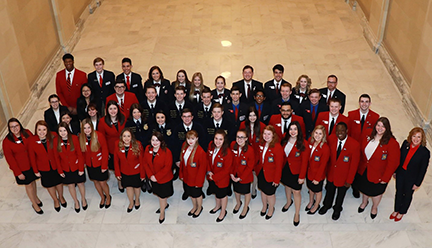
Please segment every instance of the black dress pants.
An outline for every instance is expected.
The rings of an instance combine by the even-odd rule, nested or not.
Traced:
[[[348,188],[344,186],[340,187],[336,187],[332,182],[327,181],[327,183],[325,187],[326,189],[326,193],[323,204],[325,208],[330,209],[332,206],[336,191],[337,189],[337,194],[335,203],[333,207],[334,211],[339,212],[343,211],[342,205]]]
[[[406,214],[409,208],[412,201],[414,190],[412,190],[412,188],[414,184],[412,181],[407,179],[407,174],[406,170],[401,169],[397,171],[396,178],[396,187],[395,202],[394,211],[399,213],[402,214]]]

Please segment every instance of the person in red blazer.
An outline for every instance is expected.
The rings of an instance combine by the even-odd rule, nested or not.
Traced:
[[[54,151],[57,166],[57,170],[61,177],[63,177],[62,184],[67,184],[70,194],[74,201],[75,212],[80,213],[80,205],[77,196],[75,185],[77,185],[80,192],[83,210],[86,210],[88,206],[85,196],[85,185],[84,185],[86,178],[84,168],[84,160],[79,143],[78,137],[70,133],[68,124],[61,122],[58,128],[58,137],[55,138],[54,144],[56,147]]]
[[[79,136],[80,146],[84,157],[84,161],[86,166],[89,178],[94,184],[97,191],[101,198],[99,207],[100,209],[104,208],[108,209],[111,205],[112,196],[110,195],[110,191],[109,187],[107,183],[108,177],[108,161],[109,157],[108,146],[106,142],[105,137],[99,132],[95,130],[91,119],[87,118],[82,121],[81,126],[82,131]]]
[[[348,125],[343,122],[339,122],[336,126],[335,135],[330,136],[328,141],[330,150],[330,158],[327,175],[326,194],[324,199],[323,206],[319,211],[319,215],[323,215],[332,207],[336,189],[337,191],[336,201],[333,207],[334,211],[332,215],[332,220],[338,220],[341,212],[343,203],[347,190],[353,182],[358,166],[360,158],[360,147],[357,141],[347,135],[348,129]]]
[[[106,102],[113,101],[117,102],[121,112],[125,117],[127,120],[130,114],[130,109],[133,103],[139,103],[137,98],[134,93],[129,92],[125,91],[126,85],[127,84],[123,81],[117,81],[115,84],[114,88],[116,93],[112,94],[111,95],[107,97]]]
[[[371,101],[371,97],[367,94],[362,94],[359,98],[359,109],[353,110],[348,112],[348,117],[349,121],[348,126],[348,135],[353,138],[359,143],[361,143],[363,139],[371,133],[376,122],[380,116],[375,112],[370,109]]]
[[[320,125],[324,126],[326,131],[328,137],[329,136],[335,133],[335,129],[334,127],[338,124],[336,123],[342,122],[349,123],[349,119],[341,113],[340,114],[340,110],[342,107],[340,100],[336,98],[332,98],[328,101],[330,101],[329,108],[330,111],[323,112],[319,113],[316,123],[316,126]]]
[[[180,155],[179,174],[179,178],[183,181],[184,195],[187,197],[191,197],[193,208],[189,211],[188,216],[195,218],[199,217],[203,209],[202,204],[203,194],[202,189],[208,167],[208,162],[207,155],[203,149],[199,146],[198,141],[198,133],[194,129],[186,133],[186,142],[183,144]]]
[[[4,155],[9,167],[13,172],[18,185],[25,185],[26,193],[32,204],[32,206],[36,213],[43,214],[43,210],[39,207],[42,207],[42,203],[38,197],[36,189],[37,189],[35,181],[37,178],[31,166],[28,154],[27,140],[33,134],[28,130],[23,128],[22,124],[15,118],[9,119],[7,124],[8,128],[8,133],[2,143]]]
[[[81,86],[87,82],[87,76],[85,72],[79,70],[74,67],[74,57],[68,53],[63,56],[64,67],[66,68],[56,73],[56,92],[63,106],[66,106],[73,115],[77,115],[77,100],[81,94]]]
[[[287,202],[282,208],[282,212],[287,212],[291,205],[295,202],[295,213],[293,223],[296,227],[300,222],[301,190],[302,185],[305,181],[309,158],[310,152],[309,144],[307,142],[304,138],[300,125],[297,121],[294,121],[289,124],[287,133],[281,143],[284,150],[285,157],[284,167],[282,172],[281,183],[285,185],[285,190]],[[293,200],[291,195],[295,198]]]
[[[356,186],[363,195],[362,202],[358,209],[359,213],[363,212],[368,204],[369,197],[371,197],[373,203],[370,214],[370,215],[373,220],[377,215],[378,206],[389,182],[393,174],[396,170],[400,161],[400,152],[399,145],[392,133],[389,120],[385,117],[380,117],[377,121],[370,136],[365,138],[361,144],[361,156],[356,178],[355,181]]]
[[[144,165],[147,175],[150,179],[152,183],[152,189],[154,195],[158,196],[160,208],[155,212],[160,214],[159,219],[159,223],[162,224],[165,219],[165,211],[169,206],[167,199],[173,195],[173,173],[171,169],[172,167],[172,155],[165,142],[163,134],[157,131],[154,131],[151,137],[150,145],[146,149],[144,153]]]
[[[233,155],[229,147],[229,141],[227,136],[224,130],[220,129],[215,132],[214,140],[209,144],[209,148],[207,152],[209,163],[208,161],[209,166],[208,170],[207,179],[209,183],[209,187],[206,194],[215,194],[216,206],[209,212],[214,215],[217,211],[221,210],[219,216],[216,220],[217,223],[223,221],[226,216],[227,212],[228,195],[232,194],[230,186],[230,174],[232,170],[231,166],[233,162]]]
[[[261,191],[261,195],[263,206],[260,215],[265,217],[267,221],[273,216],[275,208],[274,208],[276,200],[275,193],[277,187],[278,187],[281,177],[284,158],[283,157],[283,149],[279,142],[279,140],[275,129],[272,125],[268,125],[263,131],[262,139],[260,139],[259,152],[259,162],[256,167],[255,171],[258,173],[258,187]]]
[[[43,187],[45,187],[53,200],[54,204],[54,208],[58,213],[60,210],[60,205],[66,208],[67,204],[63,194],[63,188],[62,179],[57,170],[57,165],[55,159],[54,148],[55,150],[54,139],[56,134],[50,132],[48,125],[45,121],[41,120],[35,124],[35,135],[29,138],[28,147],[30,161],[35,174],[39,177],[41,177],[41,183]]]
[[[330,151],[327,142],[327,136],[325,128],[323,125],[317,125],[313,131],[309,142],[309,146],[311,153],[309,158],[309,162],[307,174],[307,179],[306,183],[309,190],[309,202],[305,209],[309,215],[313,215],[319,210],[322,197],[323,182],[325,178],[326,169],[330,154]]]
[[[237,132],[236,141],[233,141],[231,145],[231,149],[234,157],[230,177],[233,182],[233,186],[235,194],[236,201],[236,205],[233,211],[234,214],[238,213],[239,210],[242,204],[241,199],[241,195],[245,195],[245,204],[243,207],[242,213],[239,215],[239,219],[244,219],[247,215],[249,211],[249,204],[251,200],[251,183],[254,179],[253,170],[256,164],[254,149],[252,145],[248,144],[247,140],[248,138],[247,133],[243,128]]]
[[[281,114],[274,115],[270,118],[269,125],[275,126],[274,127],[279,138],[281,140],[288,131],[288,126],[291,122],[295,121],[299,122],[303,134],[305,134],[305,125],[303,120],[302,117],[292,114],[293,113],[293,109],[290,102],[285,102],[281,104],[280,112]]]
[[[143,161],[143,149],[140,143],[134,138],[133,134],[129,128],[124,128],[120,135],[120,139],[115,142],[114,160],[115,172],[115,176],[126,190],[127,196],[129,200],[129,204],[127,209],[127,213],[130,213],[133,209],[134,206],[137,211],[140,207],[140,190],[142,183],[146,176]]]

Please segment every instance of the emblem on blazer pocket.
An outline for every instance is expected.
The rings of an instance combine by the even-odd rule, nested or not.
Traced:
[[[166,130],[166,132],[167,136],[171,136],[172,132],[171,129],[170,129]]]
[[[386,160],[387,158],[387,154],[382,154],[382,156],[381,160]]]
[[[269,157],[268,160],[268,162],[272,163],[273,161],[274,163],[274,157]]]
[[[194,168],[196,167],[196,163],[194,161],[192,164],[191,162],[191,167]]]
[[[218,162],[217,165],[218,168],[222,168],[222,164],[223,166],[222,162]]]
[[[147,131],[149,127],[148,128],[148,124],[145,124],[143,127],[143,129]]]
[[[241,160],[241,165],[247,165],[246,160]]]
[[[320,161],[320,157],[319,156],[315,156],[314,159],[314,161],[319,162]]]
[[[348,156],[344,156],[343,161],[345,162],[349,162],[349,157]]]
[[[295,157],[299,157],[300,156],[300,152],[297,151],[295,154]]]

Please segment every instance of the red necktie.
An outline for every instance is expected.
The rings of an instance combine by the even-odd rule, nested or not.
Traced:
[[[330,101],[331,97],[332,99],[332,95],[331,92],[328,96],[327,101],[327,105],[329,105]]]
[[[248,100],[251,96],[251,86],[252,85],[248,84],[247,95]]]
[[[277,82],[275,87],[276,89],[276,94],[279,95],[279,86],[278,88],[279,84]]]
[[[237,122],[238,116],[238,111],[236,106],[234,106],[235,119]]]
[[[100,76],[99,81],[101,89],[103,84],[103,79],[101,75]]]
[[[315,112],[316,106],[313,106],[312,109],[312,121],[314,121],[316,116],[316,110]]]
[[[130,83],[129,76],[126,76],[126,81],[128,90],[130,90]]]
[[[68,76],[66,81],[67,85],[67,88],[70,93],[71,91],[71,81],[70,77],[71,73],[68,73]]]
[[[124,112],[124,102],[122,98],[121,101],[121,105],[120,103],[121,112]]]

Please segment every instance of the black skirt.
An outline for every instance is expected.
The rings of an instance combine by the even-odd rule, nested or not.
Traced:
[[[43,187],[48,188],[56,186],[60,184],[62,184],[62,180],[63,178],[59,175],[57,170],[51,170],[49,171],[40,171],[41,177],[41,183]]]
[[[156,182],[151,182],[153,193],[154,194],[163,199],[172,196],[174,192],[173,187],[173,182],[171,179],[170,181],[166,183],[160,184]]]
[[[298,183],[299,175],[293,175],[288,164],[286,164],[283,169],[282,172],[281,183],[288,187],[292,188],[294,190],[301,190],[302,186],[303,185]]]
[[[78,171],[77,169],[76,171],[72,172],[64,172],[65,176],[66,177],[62,179],[62,183],[65,184],[73,184],[84,183],[86,180],[86,176],[85,172],[82,176],[79,176]]]
[[[189,186],[185,183],[183,181],[183,188],[186,195],[186,196],[190,197],[189,196],[193,198],[197,198],[203,195],[202,187],[193,187]]]
[[[306,178],[306,183],[309,190],[310,190],[314,193],[317,193],[322,192],[323,186],[323,184],[324,180],[320,181],[317,185],[313,184],[311,180],[307,179]]]
[[[34,174],[34,172],[32,168],[28,169],[30,170],[24,171],[22,173],[25,177],[25,179],[23,180],[19,179],[17,175],[15,178],[18,185],[28,185],[37,179],[39,178]]]
[[[235,193],[242,194],[248,194],[250,193],[251,183],[249,183],[243,184],[239,182],[233,182],[233,188]]]
[[[274,195],[276,191],[277,187],[272,186],[273,182],[267,182],[265,179],[264,174],[262,169],[258,175],[258,187],[264,194],[269,195]]]
[[[142,182],[140,176],[140,174],[130,175],[121,174],[121,181],[122,187],[126,188],[127,187],[139,188],[142,186]]]
[[[209,187],[207,191],[207,193],[208,195],[213,194],[215,194],[216,198],[220,199],[225,197],[227,196],[231,193],[232,195],[232,192],[230,186],[224,188],[220,188],[216,185],[214,181],[210,180],[212,181],[208,181],[209,183]]]
[[[381,195],[385,192],[387,185],[388,184],[382,184],[380,183],[376,184],[374,183],[369,181],[367,177],[367,169],[366,169],[363,174],[364,175],[356,174],[355,183],[354,181],[355,185],[358,189],[361,192],[365,195],[371,197],[373,197]]]
[[[108,180],[109,174],[107,169],[103,174],[101,167],[94,167],[86,166],[88,174],[90,180],[99,181],[104,181]]]

